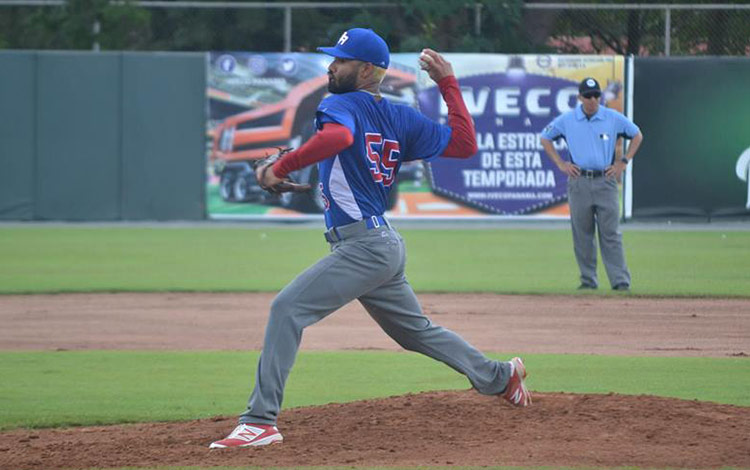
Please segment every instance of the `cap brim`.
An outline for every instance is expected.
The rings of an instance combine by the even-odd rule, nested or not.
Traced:
[[[331,56],[339,58],[351,59],[355,59],[357,58],[334,47],[318,47],[317,50]]]

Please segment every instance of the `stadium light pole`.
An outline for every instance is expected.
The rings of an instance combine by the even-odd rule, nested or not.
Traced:
[[[671,48],[671,9],[667,7],[665,10],[665,56],[670,56]]]
[[[292,7],[288,6],[284,8],[284,52],[291,52],[291,46],[292,24]]]
[[[94,40],[92,47],[92,50],[99,53],[100,49],[99,36],[101,32],[101,23],[97,17],[94,22],[92,29]]]
[[[482,12],[483,4],[478,2],[474,3],[474,10],[475,34],[478,38],[481,34],[481,28]]]

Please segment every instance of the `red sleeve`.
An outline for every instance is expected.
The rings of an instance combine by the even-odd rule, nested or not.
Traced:
[[[284,178],[291,172],[297,170],[326,159],[335,155],[353,144],[354,140],[352,133],[347,127],[339,124],[331,123],[325,123],[323,128],[311,137],[307,142],[297,149],[286,154],[271,167],[276,177],[280,178]]]
[[[442,78],[438,83],[439,88],[448,108],[448,125],[452,130],[451,138],[441,156],[447,157],[462,158],[469,158],[478,152],[474,124],[461,95],[457,80],[454,75]]]

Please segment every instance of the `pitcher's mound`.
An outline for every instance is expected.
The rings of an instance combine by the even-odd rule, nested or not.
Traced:
[[[535,393],[533,406],[525,409],[514,408],[495,397],[482,396],[472,391],[434,392],[283,411],[278,427],[285,437],[283,444],[254,448],[208,450],[208,444],[226,436],[237,423],[234,417],[176,423],[157,423],[34,431],[22,430],[0,433],[0,467],[13,469],[86,468],[173,466],[353,466],[412,466],[489,465],[695,468],[750,467],[750,408],[647,396],[548,394]]]

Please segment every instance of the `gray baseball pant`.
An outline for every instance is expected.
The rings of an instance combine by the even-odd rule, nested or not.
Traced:
[[[595,232],[597,230],[602,258],[610,283],[612,287],[622,284],[630,285],[631,279],[626,263],[619,222],[620,217],[618,187],[617,183],[614,179],[603,176],[591,178],[581,176],[576,178],[572,177],[568,179],[568,196],[575,255],[579,267],[581,283],[592,286],[598,286],[597,273],[597,247]]]
[[[277,295],[272,304],[263,347],[257,369],[255,387],[249,399],[247,410],[240,416],[239,423],[275,424],[281,407],[285,383],[295,360],[304,328],[317,322],[354,299],[358,299],[370,315],[386,333],[405,349],[418,352],[443,362],[464,375],[480,393],[489,395],[501,393],[507,387],[510,371],[509,363],[490,360],[455,333],[432,323],[423,313],[419,303],[404,274],[406,256],[403,238],[390,226],[382,226],[332,244],[331,253],[299,275]]]

